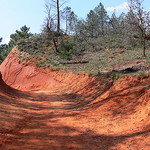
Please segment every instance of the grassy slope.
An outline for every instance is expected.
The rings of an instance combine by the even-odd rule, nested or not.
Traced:
[[[126,60],[137,60],[135,59],[141,60],[142,53],[142,49],[141,48],[137,48],[137,44],[134,48],[128,45],[123,41],[119,41],[123,39],[122,37],[118,37],[112,36],[112,37],[108,37],[95,39],[90,39],[85,46],[85,50],[79,55],[73,55],[72,53],[72,59],[69,61],[80,61],[85,60],[89,61],[89,63],[81,64],[83,63],[73,64],[63,64],[69,60],[63,59],[57,54],[56,53],[54,47],[52,43],[46,43],[39,37],[34,37],[29,39],[25,41],[21,41],[17,47],[18,47],[19,51],[15,51],[19,57],[21,61],[28,61],[34,58],[36,61],[36,65],[39,67],[45,67],[43,68],[52,67],[64,70],[72,70],[73,72],[84,71],[94,74],[98,74],[100,72],[104,70],[108,70],[114,66],[116,64],[124,62]],[[147,48],[146,55],[147,55],[146,59],[149,64],[150,62],[150,52]]]

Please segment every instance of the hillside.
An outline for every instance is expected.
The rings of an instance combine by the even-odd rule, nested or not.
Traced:
[[[0,134],[0,149],[4,150],[11,149],[19,150],[32,149],[46,149],[54,150],[58,149],[65,150],[69,149],[78,150],[85,150],[89,149],[96,150],[112,150],[110,149],[125,150],[131,149],[134,150],[149,150],[150,125],[150,87],[150,74],[140,75],[133,75],[127,74],[119,77],[116,81],[113,75],[104,74],[95,76],[85,72],[80,72],[72,73],[71,69],[77,65],[82,67],[90,64],[87,63],[71,64],[68,71],[64,71],[64,66],[58,69],[57,67],[39,68],[36,64],[35,58],[27,61],[26,60],[22,60],[17,56],[24,56],[28,53],[21,52],[15,48],[10,53],[1,65],[0,70],[2,75],[0,81]],[[134,62],[134,64],[140,64],[146,61],[142,59],[140,63]],[[129,69],[131,63],[125,63],[125,60],[123,65],[127,64]],[[148,70],[147,62],[144,68]],[[120,67],[120,65],[115,67]]]
[[[73,0],[67,3],[63,0],[37,1],[36,6],[34,1],[12,1],[4,1],[2,5],[1,21],[0,50],[0,150],[150,150],[150,18],[149,3],[143,0],[115,1],[104,1],[105,5],[100,1],[95,7],[96,1],[81,1]],[[24,24],[19,30],[18,27],[23,23]],[[78,15],[73,11],[77,11]]]
[[[148,46],[146,52],[146,57],[142,57],[142,48],[138,45],[134,47],[125,42],[128,39],[125,39],[119,35],[115,35],[100,37],[96,39],[90,39],[85,43],[81,41],[82,46],[79,46],[79,41],[76,41],[75,37],[67,36],[63,36],[58,38],[58,42],[57,46],[58,52],[56,52],[56,49],[52,42],[45,43],[43,35],[37,35],[39,36],[34,36],[26,40],[21,40],[18,44],[13,50],[14,53],[17,54],[19,60],[25,63],[29,61],[33,61],[38,68],[54,68],[58,70],[71,71],[75,73],[81,72],[85,72],[89,74],[96,75],[107,73],[112,73],[112,72],[124,74],[125,73],[150,73],[150,53]],[[138,41],[134,40],[131,42],[135,43]],[[124,43],[120,43],[120,41],[123,42]]]

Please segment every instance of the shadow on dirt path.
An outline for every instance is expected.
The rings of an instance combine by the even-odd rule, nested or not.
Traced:
[[[150,130],[139,131],[131,134],[119,135],[110,135],[98,134],[91,130],[90,129],[85,131],[81,130],[74,124],[68,126],[60,120],[66,118],[72,118],[83,115],[81,110],[76,109],[77,103],[72,100],[71,102],[71,96],[67,99],[65,95],[48,94],[40,93],[38,94],[29,92],[23,93],[13,89],[14,91],[13,93],[9,92],[5,96],[3,92],[0,97],[0,125],[1,123],[0,132],[0,149],[3,150],[11,149],[16,150],[30,150],[39,149],[57,150],[63,150],[72,149],[76,150],[80,149],[87,150],[108,150],[112,149],[117,145],[131,138],[140,136],[141,141],[143,136],[148,136]],[[13,95],[15,91],[16,95]],[[82,121],[81,124],[82,128]]]
[[[100,84],[95,80],[79,89],[76,90],[74,83],[63,89],[58,88],[47,91],[33,91],[25,92],[14,89],[9,86],[2,80],[0,80],[0,149],[3,150],[66,150],[72,149],[73,150],[126,150],[130,149],[135,150],[149,150],[150,145],[148,139],[150,135],[150,125],[148,120],[149,114],[149,107],[148,103],[149,97],[149,81],[147,76],[143,82],[139,81],[130,86],[124,83],[124,87],[120,89],[111,82],[104,82]],[[72,87],[75,89],[70,91],[69,91]]]

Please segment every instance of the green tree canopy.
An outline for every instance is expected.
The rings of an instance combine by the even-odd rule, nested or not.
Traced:
[[[104,7],[102,3],[100,2],[98,6],[97,7],[96,6],[94,10],[90,10],[90,11],[87,15],[86,22],[87,32],[88,36],[92,37],[96,37],[105,35],[106,33],[107,25],[109,21],[109,16],[108,18],[107,12]]]
[[[8,43],[9,47],[13,47],[16,46],[17,42],[18,42],[22,39],[24,39],[28,38],[33,35],[34,34],[32,34],[29,32],[30,28],[25,25],[24,26],[20,28],[20,31],[16,30],[16,33],[10,35],[10,42]]]
[[[101,35],[105,35],[106,33],[105,28],[106,30],[105,26],[106,27],[107,22],[108,23],[109,16],[108,18],[107,12],[104,7],[102,3],[100,1],[100,4],[96,7],[95,7],[94,11],[97,16],[96,19],[97,17],[96,21],[97,19],[97,26],[96,24],[97,32],[97,36]]]
[[[89,14],[87,16],[86,20],[86,24],[89,36],[92,37],[94,37],[97,29],[96,26],[97,28],[97,17],[96,13],[92,10],[90,10]]]

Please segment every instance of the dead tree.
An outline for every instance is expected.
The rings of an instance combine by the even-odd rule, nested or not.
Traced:
[[[143,57],[146,57],[146,52],[145,54],[146,46],[146,40],[148,39],[149,35],[147,35],[149,30],[150,30],[150,13],[143,10],[145,9],[143,8],[142,4],[144,0],[129,0],[130,2],[129,4],[130,12],[132,12],[132,16],[129,21],[129,22],[135,31],[136,30],[139,34],[138,38],[142,41],[141,42],[143,50]]]
[[[60,9],[64,4],[65,3],[67,2],[65,1],[62,3],[59,2],[62,0],[49,0],[52,2],[50,4],[57,10],[56,13],[57,11],[56,17],[57,15],[57,30],[58,34],[60,31],[60,19],[61,21],[60,14]]]
[[[52,5],[48,4],[45,4],[46,12],[47,15],[44,22],[42,32],[44,33],[46,42],[48,43],[52,41],[55,47],[56,52],[58,52],[57,43],[56,45],[57,41],[57,37],[55,29],[56,31],[56,25],[54,19],[55,21],[55,15],[51,13],[52,9]]]

